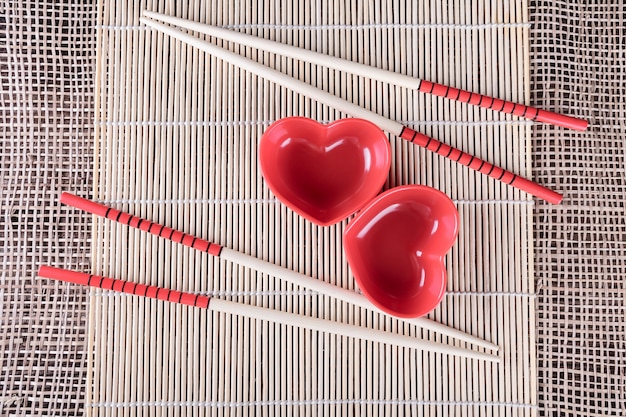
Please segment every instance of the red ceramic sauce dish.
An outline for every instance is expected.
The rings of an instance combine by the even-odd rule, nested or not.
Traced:
[[[362,292],[376,307],[389,314],[404,318],[420,317],[432,311],[440,302],[446,287],[447,277],[444,257],[456,240],[459,224],[459,215],[454,203],[443,193],[430,187],[418,185],[409,185],[394,188],[382,193],[358,213],[344,231],[344,248],[349,265]]]
[[[356,118],[342,119],[326,125],[305,117],[288,117],[275,122],[263,134],[259,147],[260,168],[267,184],[278,199],[298,214],[318,225],[326,226],[340,222],[360,209],[379,193],[388,176],[391,159],[390,145],[384,132],[371,122]]]

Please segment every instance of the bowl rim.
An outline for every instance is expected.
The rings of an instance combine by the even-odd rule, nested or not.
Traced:
[[[280,119],[271,124],[264,132],[260,140],[258,152],[259,164],[262,176],[272,193],[277,197],[280,202],[299,215],[319,226],[329,226],[337,224],[347,219],[367,205],[378,196],[388,176],[391,165],[391,147],[387,135],[380,127],[368,120],[356,117],[351,117],[341,118],[328,123],[322,123],[309,117],[297,116],[289,116]],[[268,142],[266,138],[275,130],[280,128],[284,125],[294,123],[308,124],[316,129],[322,128],[326,131],[345,124],[358,123],[364,125],[374,133],[379,136],[379,139],[385,143],[384,150],[384,154],[376,156],[380,161],[379,165],[383,167],[379,169],[381,174],[374,184],[369,187],[372,191],[368,193],[372,196],[363,200],[358,206],[350,208],[350,212],[346,213],[345,211],[337,214],[324,221],[313,216],[308,212],[300,207],[292,203],[274,182],[271,175],[267,175],[270,168],[265,167],[265,148],[263,144]]]
[[[447,274],[446,267],[443,263],[446,255],[452,247],[458,236],[460,225],[460,217],[454,202],[444,193],[430,186],[417,185],[402,185],[386,190],[368,203],[347,225],[343,233],[343,248],[351,271],[360,290],[371,303],[381,310],[393,316],[403,318],[415,318],[423,316],[429,313],[441,302],[447,285]],[[442,274],[437,274],[436,279],[440,280],[440,287],[437,297],[429,298],[433,300],[425,308],[400,310],[392,308],[372,293],[368,284],[363,285],[363,281],[359,275],[360,271],[355,271],[356,262],[352,246],[354,242],[353,230],[359,222],[373,210],[380,211],[376,209],[382,200],[395,200],[398,194],[414,193],[416,192],[422,194],[426,193],[439,199],[450,208],[447,212],[453,214],[454,222],[454,228],[446,245],[449,248],[442,253],[430,255],[440,261],[442,265]],[[414,298],[413,292],[410,297],[406,297],[407,301]]]

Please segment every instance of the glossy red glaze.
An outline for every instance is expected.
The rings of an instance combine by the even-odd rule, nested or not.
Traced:
[[[266,131],[261,139],[259,150],[260,166],[264,177],[271,191],[285,204],[297,213],[318,225],[327,226],[343,220],[358,210],[379,193],[388,175],[390,164],[390,148],[387,137],[377,126],[363,119],[352,118],[339,120],[328,125],[323,125],[311,119],[300,117],[288,117],[273,123]]]
[[[411,185],[393,188],[381,194],[367,205],[348,225],[344,233],[344,248],[349,265],[362,292],[375,306],[388,313],[399,317],[408,318],[423,316],[435,308],[443,296],[447,279],[444,257],[456,240],[459,220],[458,212],[452,201],[442,192],[426,186]]]

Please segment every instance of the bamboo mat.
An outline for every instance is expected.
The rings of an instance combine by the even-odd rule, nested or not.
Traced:
[[[529,103],[528,8],[524,1],[478,2],[470,8],[463,1],[406,3],[341,1],[253,2],[196,1],[183,4],[166,2],[102,2],[98,4],[94,197],[107,204],[352,290],[356,287],[342,251],[341,234],[347,222],[324,228],[312,225],[281,205],[269,191],[260,174],[256,156],[260,137],[272,121],[291,115],[307,116],[325,123],[346,116],[139,25],[138,18],[143,8],[222,26],[406,74],[510,100]],[[93,415],[316,414],[533,415],[537,413],[532,246],[532,201],[526,195],[391,136],[393,162],[385,189],[404,184],[427,184],[447,193],[460,211],[461,228],[458,240],[446,259],[449,278],[446,297],[430,317],[500,345],[501,366],[400,348],[255,320],[99,291],[91,293],[88,341],[87,411]],[[307,315],[447,342],[445,338],[251,271],[108,221],[94,220],[92,272]],[[233,45],[227,47],[525,176],[530,176],[529,122]]]

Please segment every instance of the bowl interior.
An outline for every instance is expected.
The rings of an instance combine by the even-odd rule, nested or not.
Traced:
[[[344,247],[348,261],[359,287],[371,302],[387,313],[401,317],[418,317],[428,313],[439,303],[444,292],[447,277],[444,259],[446,253],[454,243],[458,230],[458,213],[452,201],[444,194],[429,187],[419,186],[405,186],[392,189],[380,195],[363,209],[348,226],[344,233]]]
[[[379,192],[388,175],[390,164],[390,148],[386,135],[376,126],[369,122],[359,119],[343,119],[325,126],[307,118],[291,117],[282,119],[270,126],[261,139],[259,154],[262,173],[270,189],[280,200],[294,211],[317,224],[326,226],[343,220],[361,208]]]

